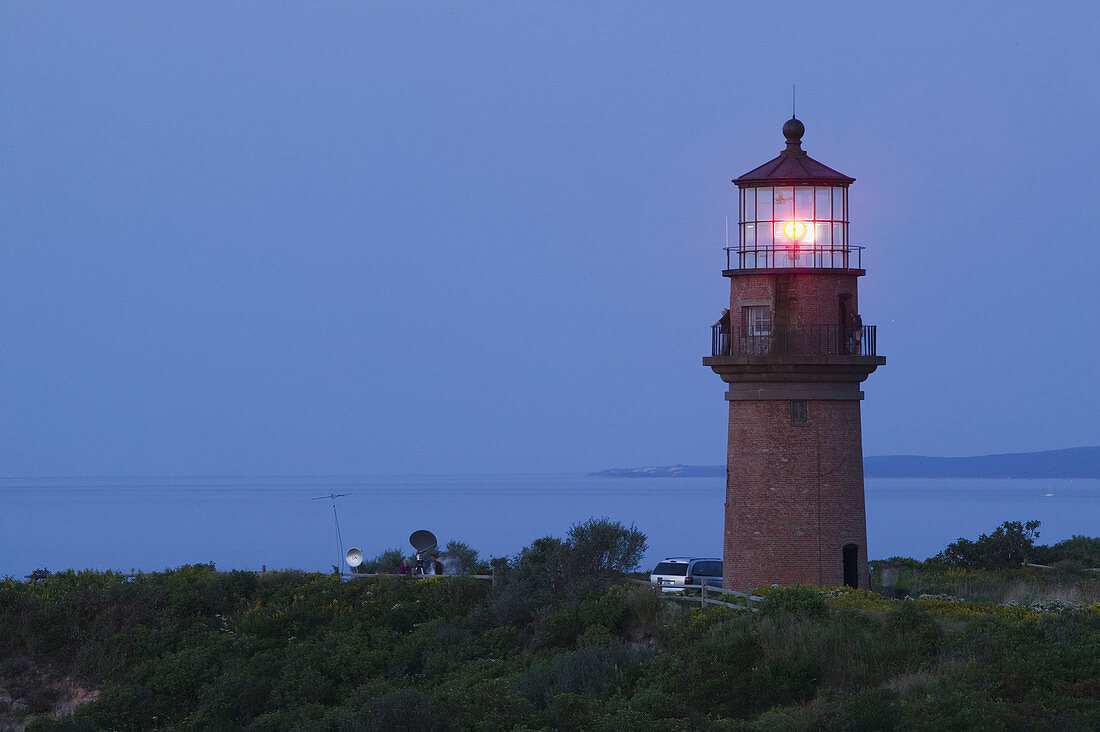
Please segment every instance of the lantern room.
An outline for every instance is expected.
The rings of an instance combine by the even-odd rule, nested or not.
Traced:
[[[803,123],[792,117],[782,127],[787,146],[776,157],[733,180],[736,185],[739,215],[737,243],[726,246],[727,262],[723,274],[731,279],[730,307],[712,327],[712,356],[876,356],[876,327],[863,323],[858,307],[857,279],[863,275],[862,247],[851,244],[848,190],[855,179],[814,160],[802,149]]]
[[[738,188],[739,202],[738,243],[727,248],[728,269],[861,269],[861,248],[850,246],[847,198],[848,187],[854,180],[809,157],[800,145],[805,129],[801,121],[792,118],[782,126],[787,146],[777,157],[734,180]]]

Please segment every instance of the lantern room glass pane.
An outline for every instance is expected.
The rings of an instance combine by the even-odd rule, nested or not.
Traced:
[[[846,239],[843,224],[838,222],[833,224],[833,245],[842,245],[846,243]]]
[[[793,216],[793,187],[786,186],[774,188],[774,220],[781,220],[783,221],[792,220]]]
[[[845,209],[845,189],[841,187],[833,187],[833,214],[832,219],[836,221],[847,221]]]
[[[752,189],[745,189],[741,191],[741,222],[749,222],[755,220],[755,191]]]
[[[831,225],[827,222],[817,222],[815,225],[815,237],[814,242],[819,247],[828,247],[832,242],[830,234],[831,232]]]
[[[813,219],[813,187],[797,187],[795,190],[795,199],[794,218],[804,221]]]
[[[770,221],[772,218],[772,201],[773,189],[770,187],[755,189],[756,195],[756,221]]]
[[[827,187],[817,187],[815,190],[815,212],[814,219],[819,221],[830,220],[831,216],[831,189]]]
[[[770,246],[772,243],[772,234],[770,221],[761,225],[758,225],[756,231],[757,246]]]
[[[744,226],[744,244],[746,248],[754,248],[756,241],[756,225],[753,223],[749,223]]]

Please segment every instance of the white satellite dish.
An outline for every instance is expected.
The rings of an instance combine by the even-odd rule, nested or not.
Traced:
[[[363,555],[360,549],[354,547],[346,551],[345,560],[348,565],[352,567],[357,567],[363,562]]]

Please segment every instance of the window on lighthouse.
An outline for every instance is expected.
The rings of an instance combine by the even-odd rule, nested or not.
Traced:
[[[747,330],[749,336],[767,336],[771,335],[771,319],[770,308],[767,306],[750,306],[745,308]]]

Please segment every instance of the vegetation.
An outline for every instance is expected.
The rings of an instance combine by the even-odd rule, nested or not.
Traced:
[[[1100,603],[1100,572],[1092,570],[1100,567],[1100,539],[1076,536],[1050,546],[1037,545],[1039,521],[1006,522],[990,534],[973,541],[961,538],[937,555],[923,562],[909,558],[896,557],[888,560],[872,562],[872,582],[875,590],[891,597],[910,597],[930,599],[964,600],[1035,608]]]
[[[564,540],[544,536],[510,560],[494,560],[501,585],[462,576],[416,580],[377,576],[347,580],[323,574],[216,572],[212,565],[198,565],[132,577],[92,572],[65,572],[34,582],[0,581],[0,692],[11,724],[33,717],[28,730],[156,729],[487,730],[646,730],[1100,729],[1100,604],[1078,603],[1045,608],[931,598],[897,599],[860,589],[764,588],[758,614],[665,600],[648,587],[621,583],[621,573],[635,568],[646,540],[637,530],[601,518],[574,527]],[[890,569],[909,580],[953,574],[983,576],[982,571],[899,559],[877,565],[874,576]],[[54,720],[67,694],[87,701]],[[996,577],[1054,571],[1012,569],[987,574]],[[1087,539],[1073,548],[1089,552]]]
[[[981,535],[977,541],[971,541],[962,537],[932,559],[946,566],[973,569],[1001,570],[1022,565],[1035,555],[1034,541],[1038,536],[1039,521],[1028,521],[1025,525],[1018,522],[1005,522],[990,535]]]

